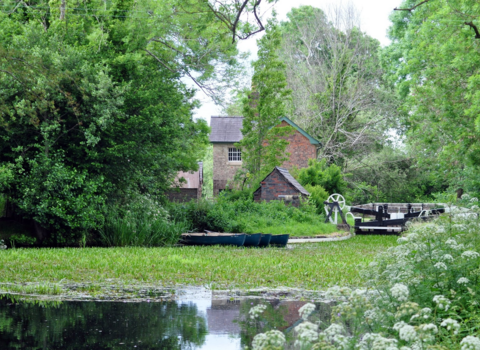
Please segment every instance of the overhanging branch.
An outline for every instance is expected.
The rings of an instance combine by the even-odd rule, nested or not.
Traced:
[[[429,1],[431,0],[425,0],[421,2],[414,6],[410,8],[404,8],[400,9],[398,8],[394,8],[394,11],[407,11],[411,12],[412,11],[416,8],[423,4],[428,2]]]
[[[475,32],[475,39],[480,39],[480,34],[477,26],[471,21],[472,22],[464,22],[464,24],[470,26]]]

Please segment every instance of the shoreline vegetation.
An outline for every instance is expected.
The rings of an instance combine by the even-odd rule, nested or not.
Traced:
[[[260,249],[224,247],[173,247],[153,248],[133,247],[111,248],[78,248],[6,249],[0,255],[0,263],[2,270],[0,277],[0,293],[13,292],[27,294],[63,294],[68,284],[89,284],[83,292],[98,294],[106,286],[114,287],[132,285],[171,288],[179,285],[202,286],[214,290],[247,290],[261,287],[268,288],[294,288],[310,290],[317,290],[335,285],[348,286],[361,286],[364,282],[359,273],[360,267],[368,265],[378,253],[396,245],[397,236],[356,236],[348,240],[343,241],[296,245],[291,248],[272,248]]]

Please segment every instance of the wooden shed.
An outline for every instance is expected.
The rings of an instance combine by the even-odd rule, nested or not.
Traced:
[[[273,171],[262,180],[259,188],[254,193],[254,201],[262,201],[281,200],[294,206],[299,206],[301,197],[307,197],[311,194],[301,186],[299,182],[291,175],[287,169],[279,167],[275,167]]]

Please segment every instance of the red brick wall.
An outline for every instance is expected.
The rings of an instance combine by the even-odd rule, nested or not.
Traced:
[[[317,146],[311,144],[307,137],[303,135],[297,130],[295,130],[295,133],[286,138],[290,142],[286,149],[286,152],[290,153],[289,160],[284,162],[281,166],[287,169],[291,169],[294,165],[299,168],[304,168],[308,167],[308,159],[316,159],[316,150]],[[287,122],[284,121],[276,127],[281,127],[290,126]]]
[[[288,203],[295,206],[299,206],[299,200],[300,194],[298,190],[288,182],[286,180],[280,173],[276,168],[265,180],[261,182],[261,187],[259,193],[255,193],[254,198],[256,201],[263,200],[267,201],[276,200],[283,200],[277,196],[281,195],[294,195],[299,197]]]

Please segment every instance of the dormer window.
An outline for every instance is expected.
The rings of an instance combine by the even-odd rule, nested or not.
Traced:
[[[241,161],[241,150],[237,148],[228,148],[228,161]]]

